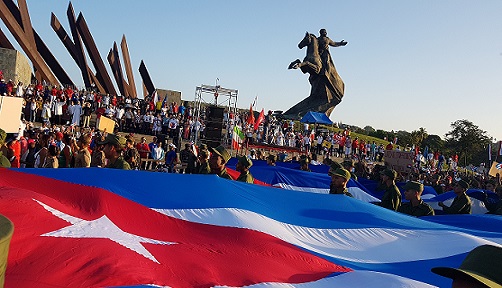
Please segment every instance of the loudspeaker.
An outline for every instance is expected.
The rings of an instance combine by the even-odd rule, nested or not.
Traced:
[[[203,139],[200,141],[210,147],[214,148],[218,147],[221,143],[220,141],[205,139]]]
[[[206,124],[206,129],[215,130],[215,129],[222,130],[223,128],[223,123],[222,121],[218,122],[214,121],[207,121]]]
[[[224,109],[225,108],[214,106],[208,106],[207,113],[207,120],[209,121],[213,121],[218,122],[223,121]]]
[[[222,133],[221,129],[212,129],[210,130],[206,128],[205,132],[205,138],[209,140],[221,141],[222,137]]]

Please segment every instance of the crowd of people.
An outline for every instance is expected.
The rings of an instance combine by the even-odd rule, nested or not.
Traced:
[[[198,148],[192,140],[203,138],[207,111],[200,111],[197,118],[190,104],[162,101],[152,96],[142,100],[119,96],[103,95],[93,89],[74,90],[70,87],[44,86],[40,84],[25,85],[0,79],[0,95],[24,98],[21,129],[19,134],[0,134],[1,145],[0,166],[37,168],[102,167],[129,169],[142,169],[191,174],[216,174],[224,178],[231,178],[223,168],[230,157],[224,146],[213,148],[202,145]],[[406,147],[402,149],[391,142],[386,145],[367,142],[357,137],[352,137],[349,128],[335,132],[322,129],[315,125],[279,118],[270,111],[259,122],[249,122],[250,113],[236,111],[232,112],[225,110],[223,119],[228,135],[223,139],[232,139],[235,125],[247,135],[243,145],[262,144],[283,147],[293,147],[302,152],[300,159],[287,157],[287,153],[268,154],[258,149],[243,150],[249,155],[238,158],[237,170],[241,173],[238,180],[252,183],[254,179],[249,171],[253,160],[267,160],[271,166],[277,161],[298,160],[300,170],[310,171],[309,165],[323,163],[336,167],[330,173],[345,178],[362,178],[380,181],[384,190],[387,189],[381,205],[397,211],[401,206],[399,189],[383,179],[399,182],[408,182],[411,193],[405,192],[405,199],[423,206],[420,196],[424,185],[432,186],[438,194],[462,188],[484,189],[502,195],[500,177],[491,177],[483,173],[464,175],[457,170],[458,155],[447,157],[439,151],[421,151],[417,148]],[[383,165],[385,150],[414,151],[415,165],[407,172],[392,172]],[[91,125],[91,117],[94,113],[97,122],[102,115],[115,120],[116,128],[109,133],[97,131],[96,125]],[[155,135],[148,144],[145,136],[136,144],[134,134]],[[488,202],[486,206],[490,212],[496,213],[501,208]],[[407,207],[408,211],[431,212],[426,208]],[[351,194],[338,186],[336,194]],[[451,206],[442,208],[447,212],[457,206],[458,201]],[[332,157],[344,159],[340,165]],[[469,203],[468,198],[463,197],[462,204]],[[41,127],[34,127],[35,122],[41,122]],[[184,145],[183,151],[176,148]],[[467,181],[458,182],[461,177]]]

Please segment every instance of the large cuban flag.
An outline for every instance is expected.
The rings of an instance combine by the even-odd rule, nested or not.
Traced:
[[[277,166],[268,166],[265,160],[253,160],[253,165],[250,169],[251,174],[260,184],[265,183],[273,186],[291,190],[325,194],[329,194],[331,177],[327,175],[329,168],[327,165],[320,164],[318,165],[310,165],[311,172],[301,171],[300,166],[298,162],[277,162]],[[367,202],[380,202],[380,199],[373,195],[365,186],[354,180],[350,179],[347,185],[349,192],[357,199]],[[237,160],[233,157],[229,162],[227,166],[235,169]]]
[[[6,287],[103,287],[126,286],[191,287],[448,287],[449,281],[430,272],[431,266],[458,266],[470,250],[482,244],[502,245],[502,221],[499,216],[477,215],[475,221],[463,215],[434,222],[407,216],[346,196],[301,192],[230,181],[211,175],[187,175],[89,168],[82,169],[0,169],[0,213],[12,220],[15,226],[9,253],[6,275]],[[484,220],[491,221],[490,229],[483,228]]]
[[[316,173],[301,171],[297,162],[278,162],[277,166],[267,166],[265,161],[253,160],[254,164],[250,169],[258,184],[267,184],[286,189],[308,192],[328,194],[331,179],[327,174],[328,166],[324,165],[310,165],[311,170]],[[373,180],[361,179],[357,181],[350,179],[347,185],[349,192],[357,199],[367,202],[379,202],[385,191],[377,191],[378,182]],[[444,202],[447,206],[451,205],[456,195],[451,191],[438,195],[432,186],[424,186],[424,190],[421,198],[434,208],[437,214],[443,214],[442,209],[437,202]],[[470,196],[472,203],[472,214],[484,214],[488,212],[483,201],[487,200],[491,202],[498,201],[498,196],[492,192],[479,189],[469,189],[466,193]],[[237,161],[234,158],[229,161],[229,167],[234,168]],[[406,183],[400,182],[395,184],[401,189]],[[401,193],[405,202],[404,193]]]

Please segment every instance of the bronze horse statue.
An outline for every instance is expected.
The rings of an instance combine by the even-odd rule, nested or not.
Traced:
[[[343,46],[348,43],[344,41],[338,42],[333,42],[328,38],[324,29],[322,29],[321,37],[317,38],[314,34],[307,32],[298,45],[299,49],[307,48],[306,55],[302,62],[299,58],[289,64],[288,69],[300,69],[304,74],[309,73],[309,81],[311,85],[311,92],[308,97],[285,112],[284,116],[290,118],[295,118],[304,114],[309,111],[323,112],[329,115],[336,105],[340,103],[344,93],[344,84],[337,72],[328,50],[328,46]],[[321,40],[323,45],[319,46]]]
[[[304,49],[302,48],[307,47],[306,55],[302,63],[299,58],[294,61],[289,65],[288,69],[300,69],[304,73],[315,74],[319,74],[321,70],[322,66],[321,58],[319,54],[318,41],[316,36],[307,32],[306,32],[305,36],[298,45],[299,49]]]

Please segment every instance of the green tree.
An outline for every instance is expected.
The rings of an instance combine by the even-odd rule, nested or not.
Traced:
[[[464,165],[471,164],[479,165],[479,163],[472,163],[473,160],[480,161],[474,158],[485,151],[492,139],[492,138],[488,136],[486,131],[481,130],[478,126],[469,121],[464,119],[455,121],[451,125],[452,130],[446,133],[446,143],[445,147],[458,153],[460,159],[464,159]]]
[[[381,139],[387,138],[388,136],[388,132],[380,129],[376,130],[376,131],[369,134],[370,136],[375,137]]]
[[[422,143],[428,136],[428,134],[425,128],[422,127],[417,130],[412,131],[410,137],[411,146],[412,145],[416,145],[414,146],[422,147]]]
[[[364,127],[363,130],[366,131],[366,134],[369,135],[372,133],[374,133],[376,130],[371,126],[368,125]]]
[[[409,132],[400,130],[396,133],[397,139],[398,137],[397,145],[403,148],[410,144],[411,142],[411,135]],[[395,140],[392,137],[391,141]]]
[[[427,146],[429,147],[429,151],[433,151],[444,150],[444,146],[445,144],[441,137],[437,135],[429,135],[422,141],[422,145],[420,147],[424,148]]]

